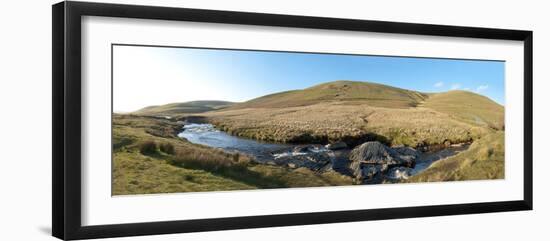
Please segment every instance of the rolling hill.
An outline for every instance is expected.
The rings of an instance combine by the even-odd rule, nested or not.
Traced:
[[[170,116],[175,115],[186,114],[201,113],[210,111],[219,110],[225,108],[234,104],[233,102],[213,100],[203,100],[201,101],[195,101],[179,103],[173,103],[157,106],[149,106],[141,109],[132,113],[132,114],[143,115],[165,115]]]
[[[250,108],[279,108],[301,106],[316,104],[324,102],[340,101],[359,102],[365,102],[372,106],[386,107],[391,108],[402,108],[413,107],[425,100],[429,96],[420,92],[402,89],[385,85],[367,82],[351,81],[334,81],[325,83],[301,90],[295,90],[277,93],[260,97],[249,101],[232,106],[231,109]]]
[[[324,142],[344,141],[352,145],[367,139],[377,139],[393,145],[403,144],[408,146],[427,145],[437,145],[445,142],[458,143],[468,142],[484,135],[493,130],[502,130],[504,126],[504,107],[485,97],[468,91],[453,91],[429,94],[366,82],[344,81],[336,81],[322,84],[301,90],[295,90],[267,95],[220,110],[200,113],[220,128],[232,134],[260,140],[283,142]]]
[[[435,110],[439,112],[448,114],[463,121],[476,125],[480,125],[487,126],[494,129],[504,129],[504,107],[501,105],[484,96],[466,91],[453,90],[451,91],[431,95],[423,104],[422,106]]]

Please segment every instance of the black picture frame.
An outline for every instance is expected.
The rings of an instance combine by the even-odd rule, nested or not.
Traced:
[[[52,8],[53,40],[52,45],[53,115],[52,124],[53,137],[52,162],[53,185],[52,206],[52,235],[61,239],[80,239],[206,231],[330,223],[465,214],[527,210],[532,210],[533,199],[532,178],[532,121],[533,99],[532,94],[533,36],[531,31],[451,26],[315,17],[207,10],[82,2],[69,2],[56,3]],[[141,222],[136,219],[136,223],[90,226],[82,226],[81,221],[81,87],[81,16],[97,16],[220,23],[336,30],[363,31],[370,32],[441,36],[523,41],[524,45],[524,188],[523,199],[498,202],[470,203],[451,205],[439,205],[415,207],[393,208],[273,215],[156,222]]]

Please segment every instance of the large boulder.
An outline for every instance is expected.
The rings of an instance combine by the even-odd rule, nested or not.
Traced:
[[[368,164],[384,164],[391,165],[400,164],[401,160],[398,153],[394,150],[387,146],[377,141],[370,141],[372,142],[367,142],[353,149],[350,154],[349,159],[353,162],[358,162]]]
[[[380,176],[386,174],[390,168],[399,167],[406,167],[410,168],[414,167],[416,158],[418,157],[418,153],[415,149],[403,146],[394,148],[389,147],[377,141],[371,141],[358,146],[351,151],[349,156],[350,162],[349,167],[354,176],[361,181],[372,182],[373,180],[380,179]]]

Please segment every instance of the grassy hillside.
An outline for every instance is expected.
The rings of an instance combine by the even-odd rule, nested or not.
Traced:
[[[234,135],[268,141],[287,142],[317,142],[321,143],[343,141],[353,145],[366,140],[379,140],[392,145],[402,144],[410,146],[427,145],[436,145],[448,142],[454,143],[469,142],[478,138],[493,130],[503,130],[504,112],[503,107],[487,98],[471,92],[457,91],[435,94],[428,94],[365,82],[335,81],[300,90],[278,93],[261,97],[220,110],[201,114],[220,128]]]
[[[342,176],[334,172],[329,172],[318,174],[304,168],[292,169],[279,166],[256,164],[247,156],[235,153],[228,153],[221,150],[191,143],[174,135],[182,128],[173,121],[132,115],[121,115],[115,114],[113,118],[113,182],[112,191],[113,195],[184,192],[238,190],[266,188],[330,186],[331,185],[352,185],[352,180],[348,177]]]
[[[500,179],[504,178],[504,131],[498,131],[485,136],[473,143],[468,150],[446,159],[436,162],[421,173],[412,177],[408,182],[423,182],[446,181],[467,180]]]
[[[281,108],[311,105],[321,103],[335,101],[341,102],[342,101],[367,103],[371,106],[394,108],[401,108],[414,107],[425,99],[428,96],[419,92],[402,89],[380,84],[364,82],[350,81],[335,81],[322,84],[301,90],[295,90],[263,96],[234,106],[230,109],[255,108]]]
[[[439,112],[448,114],[454,118],[475,125],[484,126],[500,130],[504,129],[504,107],[501,105],[484,96],[465,91],[451,91],[443,93],[434,94],[425,101],[422,106],[432,109]]]
[[[217,110],[225,108],[234,104],[233,102],[224,101],[208,100],[203,101],[195,101],[179,103],[173,103],[157,106],[149,106],[139,110],[132,114],[157,116],[160,115],[171,116],[175,115],[195,113],[200,113]]]

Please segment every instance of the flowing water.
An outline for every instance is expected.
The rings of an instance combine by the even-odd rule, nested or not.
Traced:
[[[190,142],[207,146],[219,148],[229,151],[236,151],[248,154],[261,161],[265,161],[274,157],[271,153],[292,147],[292,145],[284,144],[267,143],[245,138],[230,135],[222,131],[215,129],[212,124],[196,124],[194,123],[185,125],[182,132],[178,134],[178,136],[186,139]]]
[[[333,170],[345,166],[350,161],[346,158],[349,153],[350,149],[336,150],[330,150],[322,145],[303,145],[289,144],[269,143],[230,135],[217,129],[211,124],[200,124],[193,123],[184,125],[183,130],[178,136],[184,138],[193,143],[219,148],[232,152],[236,151],[244,153],[254,157],[258,162],[265,163],[272,162],[285,165],[277,160],[302,159],[314,157],[316,158],[324,154],[332,163]],[[396,169],[390,174],[389,178],[397,179],[404,178],[417,174],[429,167],[433,163],[437,161],[457,154],[467,149],[469,145],[450,147],[441,150],[429,152],[421,152],[416,160],[416,164],[414,168]],[[342,170],[341,173],[346,174],[350,174]],[[311,166],[307,168],[317,168]]]

